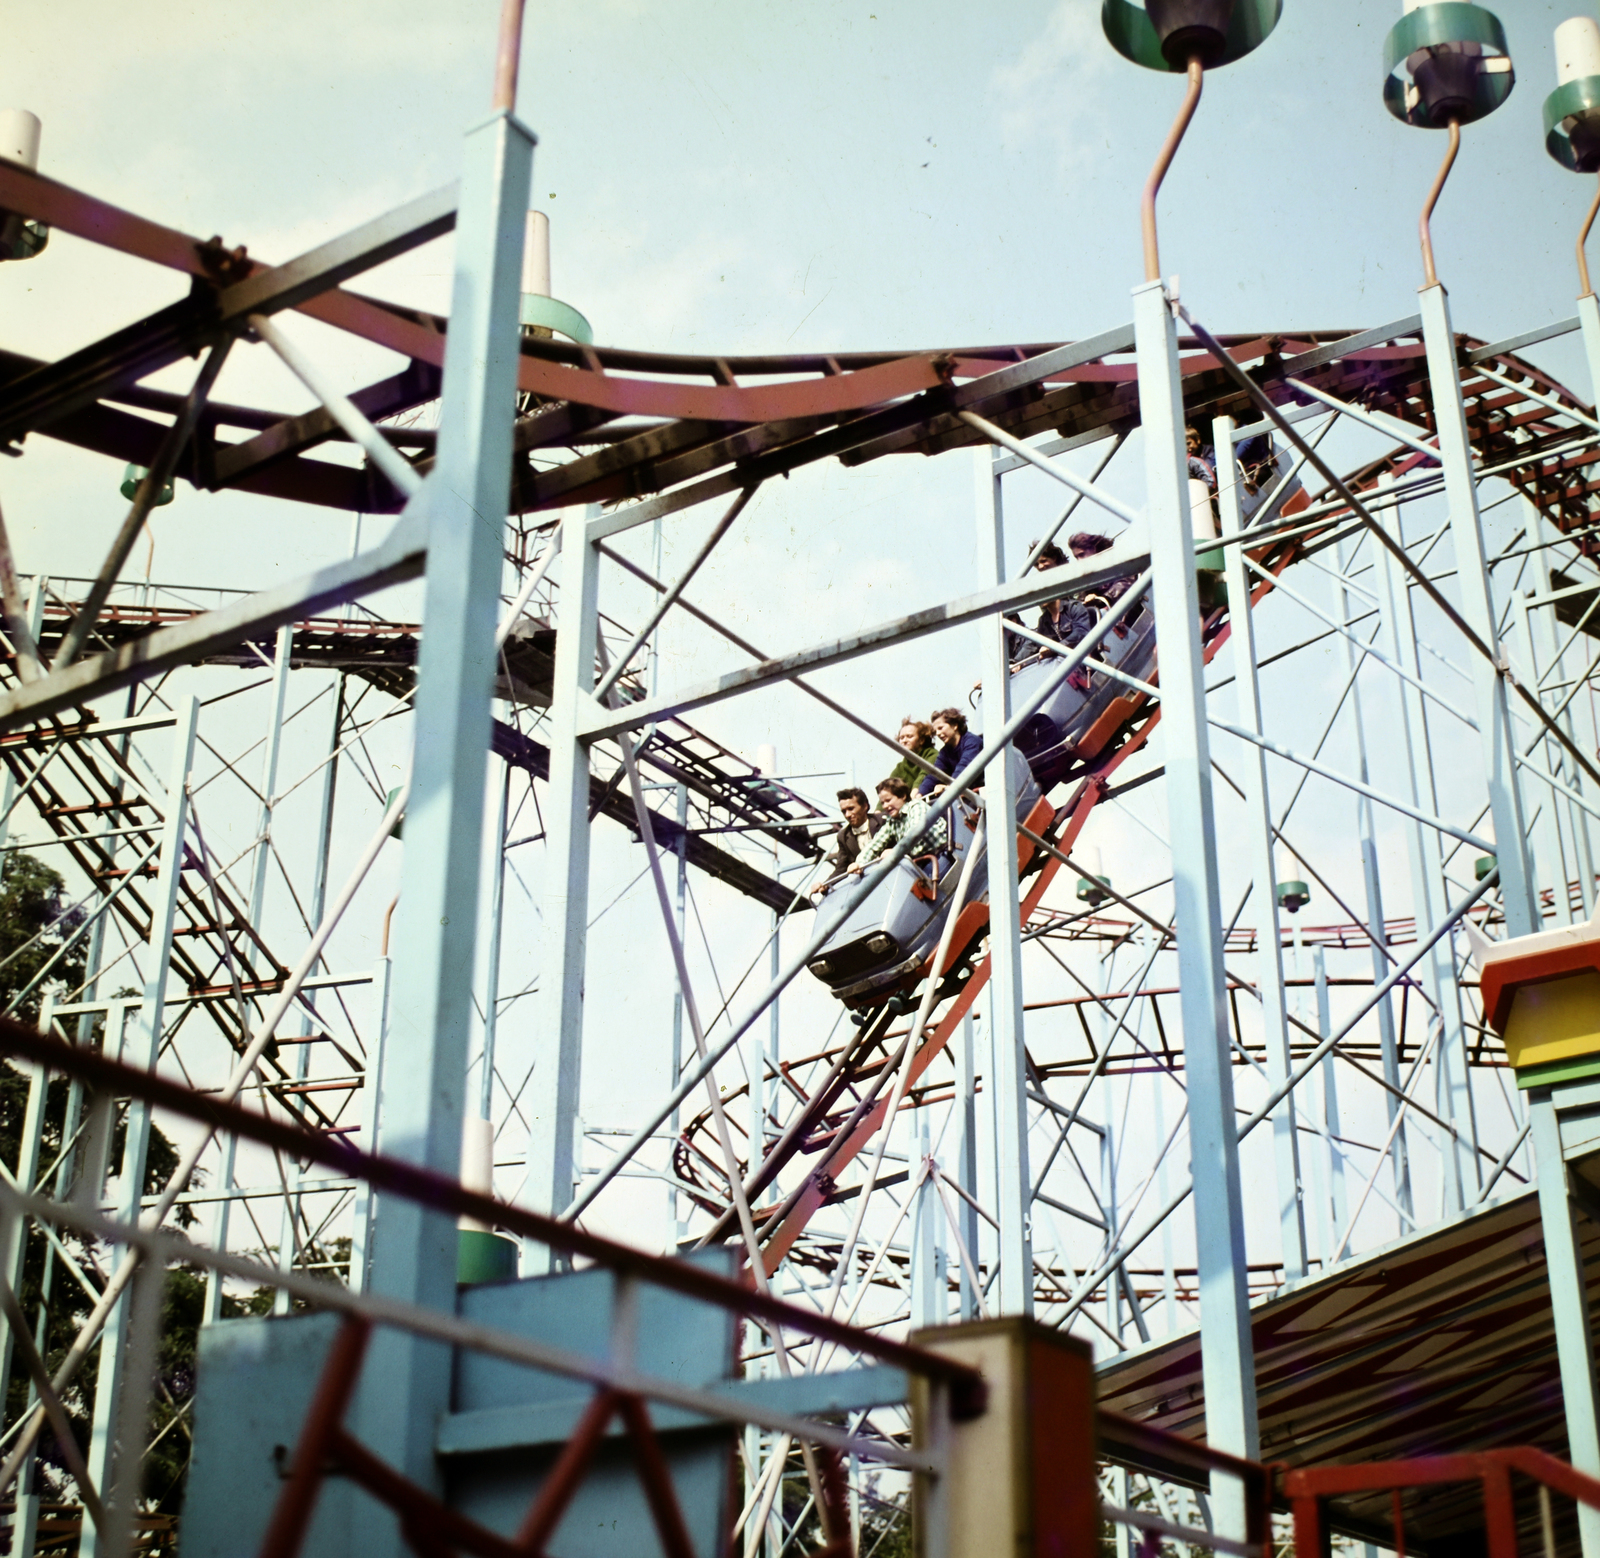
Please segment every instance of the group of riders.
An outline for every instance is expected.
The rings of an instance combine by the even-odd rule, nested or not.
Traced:
[[[902,720],[896,739],[909,755],[876,785],[877,805],[874,810],[862,788],[850,787],[836,792],[843,821],[833,838],[834,848],[825,858],[831,874],[811,890],[815,897],[850,877],[858,877],[874,861],[908,838],[919,844],[917,854],[938,855],[947,852],[948,828],[945,816],[929,822],[929,809],[948,783],[980,753],[983,743],[958,707],[936,709],[926,722],[909,715]],[[1093,628],[1101,612],[1120,599],[1135,580],[1131,574],[1098,586],[1094,591],[1065,595],[1045,601],[1031,633],[1014,614],[1008,614],[1007,652],[1013,672],[1035,657],[1076,647]],[[1051,541],[1031,547],[1030,567],[1041,572],[1092,557],[1113,545],[1108,537],[1084,530],[1068,538],[1068,553]]]
[[[814,897],[859,874],[903,840],[929,833],[918,854],[946,854],[949,831],[942,817],[930,824],[928,810],[947,785],[982,749],[981,737],[966,727],[966,716],[957,709],[936,709],[925,721],[906,715],[896,738],[908,754],[887,778],[878,780],[876,808],[858,786],[838,792],[838,809],[844,815],[827,860],[830,876],[810,890]],[[1039,657],[1078,647],[1105,611],[1132,589],[1133,573],[1045,601],[1031,630],[1013,613],[1006,614],[1006,654],[1014,672]],[[1186,430],[1187,469],[1196,504],[1210,509],[1211,524],[1216,520],[1216,454],[1191,424]],[[1063,551],[1054,541],[1036,542],[1029,550],[1030,569],[1057,568],[1110,550],[1110,537],[1091,531],[1076,531]],[[1277,453],[1264,432],[1237,447],[1244,492],[1256,497],[1277,472]],[[1068,679],[1082,694],[1090,690],[1090,670],[1083,664]]]
[[[983,744],[959,709],[937,709],[926,722],[907,716],[896,738],[910,755],[876,786],[876,809],[858,786],[837,792],[843,820],[826,860],[831,874],[811,891],[818,896],[847,878],[860,875],[867,866],[907,838],[917,841],[927,832],[918,854],[938,855],[947,852],[948,831],[944,817],[930,823],[927,812],[948,781],[978,755]],[[1131,574],[1097,584],[1093,589],[1045,600],[1031,631],[1015,613],[1007,613],[1007,654],[1013,673],[1038,658],[1076,647],[1093,629],[1101,614],[1121,599],[1136,580]],[[1193,425],[1186,428],[1186,456],[1197,528],[1205,521],[1207,534],[1216,534],[1217,463],[1214,450]],[[1029,568],[1042,571],[1089,559],[1113,546],[1109,537],[1089,530],[1071,534],[1065,551],[1051,539],[1030,547]],[[1262,434],[1243,441],[1235,450],[1245,494],[1257,499],[1277,476],[1277,455],[1270,436]],[[1081,666],[1067,679],[1081,694],[1089,692],[1089,667]]]

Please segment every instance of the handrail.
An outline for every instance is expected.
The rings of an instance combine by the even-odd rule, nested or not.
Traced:
[[[1393,1492],[1397,1544],[1404,1541],[1400,1494],[1405,1489],[1475,1481],[1482,1485],[1488,1558],[1517,1558],[1518,1548],[1511,1476],[1513,1472],[1590,1508],[1600,1509],[1600,1481],[1533,1447],[1512,1447],[1504,1449],[1341,1466],[1298,1468],[1281,1472],[1281,1487],[1293,1510],[1296,1552],[1322,1552],[1327,1530],[1323,1500],[1351,1493]]]
[[[458,1216],[466,1216],[595,1262],[617,1272],[729,1310],[829,1341],[949,1386],[954,1417],[976,1417],[984,1411],[986,1388],[980,1372],[927,1350],[870,1333],[747,1288],[741,1283],[589,1233],[576,1226],[467,1189],[453,1180],[396,1159],[361,1151],[343,1141],[272,1119],[40,1033],[10,1019],[0,1018],[0,1053],[82,1080],[99,1093],[134,1097],[204,1125],[368,1181],[373,1186]]]

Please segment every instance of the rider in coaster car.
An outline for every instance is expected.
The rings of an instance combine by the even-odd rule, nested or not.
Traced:
[[[931,800],[921,795],[913,795],[902,781],[887,777],[877,785],[880,806],[886,820],[848,869],[850,874],[861,875],[865,867],[907,838],[915,841],[917,854],[937,854],[947,849],[947,822],[942,816],[930,826],[928,818]]]
[[[1276,473],[1276,454],[1270,434],[1263,433],[1254,436],[1241,443],[1236,450],[1236,456],[1243,473],[1245,491],[1253,497]]]
[[[1113,544],[1112,539],[1098,533],[1085,531],[1075,533],[1069,538],[1068,545],[1074,559],[1081,561],[1110,549]],[[1136,575],[1130,574],[1105,582],[1085,596],[1092,603],[1115,604],[1135,581]]]
[[[952,707],[933,712],[931,719],[934,732],[941,745],[934,764],[943,775],[952,777],[963,770],[983,750],[979,735],[968,731],[965,716],[957,709]],[[924,777],[918,786],[918,796],[940,795],[946,786],[930,775]]]
[[[858,857],[887,820],[883,815],[869,811],[868,796],[857,786],[836,792],[844,822],[834,835],[835,849],[825,857],[831,874],[827,881],[821,882],[811,889],[813,896],[821,895]]]
[[[1078,596],[1064,596],[1044,603],[1036,627],[1037,632],[1070,648],[1076,646],[1093,628],[1097,617],[1093,608]],[[1033,564],[1035,571],[1044,571],[1065,565],[1068,561],[1066,554],[1052,542],[1046,542],[1037,552]]]
[[[936,760],[937,748],[931,725],[907,715],[902,719],[896,740],[909,752],[931,764]],[[890,777],[898,779],[909,787],[914,787],[926,774],[926,769],[908,758],[901,761],[892,771]]]

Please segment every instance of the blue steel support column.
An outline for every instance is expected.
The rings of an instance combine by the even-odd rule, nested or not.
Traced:
[[[1287,1016],[1266,757],[1262,748],[1246,743],[1241,780],[1249,823],[1250,858],[1261,943],[1257,961],[1268,1075],[1274,1089],[1286,1081],[1293,1069]],[[1299,1280],[1307,1271],[1306,1234],[1294,1094],[1284,1098],[1272,1115],[1280,1233],[1285,1280]],[[1265,735],[1260,696],[1250,586],[1241,545],[1226,548],[1225,563],[1240,727]],[[1243,528],[1231,417],[1220,417],[1213,420],[1221,527],[1225,535]]]
[[[988,846],[990,980],[988,1017],[994,1075],[998,1167],[999,1277],[997,1313],[1032,1315],[1031,1179],[1028,1165],[1026,1071],[1018,893],[1018,841],[1013,782],[1026,771],[1021,758],[1009,745],[987,772],[983,789]],[[977,454],[978,575],[983,584],[998,585],[1006,580],[1000,476],[993,469],[997,452],[981,447]],[[997,614],[981,624],[981,672],[985,691],[984,721],[992,732],[1010,719],[1009,669],[1003,620]]]
[[[1591,387],[1592,397],[1600,392],[1600,301],[1592,292],[1578,299],[1577,306],[1587,363],[1591,376]]]
[[[1597,1401],[1593,1340],[1589,1321],[1587,1285],[1581,1244],[1577,1235],[1556,1105],[1549,1089],[1532,1089],[1528,1095],[1528,1107],[1568,1440],[1568,1455],[1574,1468],[1591,1476],[1600,1476],[1600,1405]],[[1600,387],[1600,308],[1592,292],[1577,301],[1593,384]],[[1579,1528],[1583,1558],[1600,1558],[1600,1512],[1579,1505]]]
[[[1448,939],[1438,942],[1420,963],[1423,988],[1442,1025],[1434,1066],[1439,1079],[1437,1103],[1448,1119],[1456,1107],[1470,1105],[1470,1089],[1461,1095],[1452,1088],[1452,1078],[1458,1074],[1465,1083],[1465,1043],[1454,954]],[[1416,686],[1403,682],[1397,692],[1401,710],[1399,755],[1403,756],[1402,783],[1413,805],[1438,816],[1440,809],[1432,757],[1427,706]],[[1403,823],[1412,880],[1412,898],[1419,936],[1429,936],[1449,912],[1449,893],[1444,879],[1440,835],[1410,818]],[[1405,576],[1387,547],[1378,547],[1374,553],[1391,658],[1418,682],[1423,674],[1411,595]],[[1477,1170],[1472,1152],[1454,1135],[1443,1148],[1446,1202],[1458,1212],[1466,1209]],[[1406,541],[1402,504],[1382,513],[1377,517],[1399,543]]]
[[[172,762],[160,848],[160,861],[147,942],[143,998],[132,1034],[125,1015],[120,1059],[140,1069],[154,1070],[158,1057],[185,847],[189,771],[192,766],[198,720],[199,700],[190,694],[177,705]],[[115,1463],[115,1428],[118,1421],[127,1349],[131,1292],[125,1289],[105,1322],[100,1343],[93,1424],[86,1466],[97,1489],[109,1490]],[[140,1219],[150,1128],[150,1106],[137,1100],[129,1106],[120,1180],[120,1201],[115,1216],[133,1224]],[[93,1558],[101,1539],[93,1521],[85,1520],[79,1547],[85,1558]],[[97,1196],[102,1188],[98,1182],[86,1187],[89,1196]],[[105,1047],[112,1048],[108,1022]]]
[[[970,1014],[963,1019],[959,1042],[958,1091],[953,1106],[957,1110],[959,1133],[955,1155],[957,1182],[971,1199],[960,1198],[957,1207],[957,1220],[970,1262],[963,1256],[963,1281],[960,1288],[960,1318],[964,1321],[977,1318],[976,1294],[982,1283],[979,1248],[979,1219],[975,1204],[978,1198],[975,1051],[976,1040],[973,1020]]]
[[[1492,651],[1500,652],[1482,534],[1476,483],[1447,298],[1443,285],[1435,284],[1419,292],[1431,388],[1455,554],[1460,608],[1465,621]],[[1470,654],[1493,821],[1507,936],[1517,937],[1540,928],[1525,856],[1526,833],[1515,766],[1516,738],[1505,683],[1497,669],[1475,652]]]
[[[1541,1216],[1568,1439],[1568,1455],[1573,1468],[1592,1477],[1600,1476],[1600,1408],[1597,1404],[1594,1359],[1582,1249],[1575,1225],[1576,1210],[1571,1202],[1557,1109],[1550,1089],[1532,1089],[1529,1094],[1529,1110]],[[1577,1507],[1583,1558],[1600,1558],[1600,1511]]]
[[[585,510],[568,509],[562,523],[562,571],[552,701],[550,777],[544,815],[547,834],[536,1064],[531,1085],[528,1171],[523,1198],[535,1210],[558,1215],[572,1200],[574,1184],[574,1137],[579,1099],[589,874],[589,754],[577,732],[595,683],[598,576],[598,551],[588,540]],[[540,1274],[552,1269],[549,1247],[529,1241],[523,1246],[523,1273]]]
[[[1363,866],[1368,931],[1374,984],[1379,986],[1388,975],[1389,965],[1373,803],[1364,795],[1357,799],[1357,817]],[[1353,645],[1348,638],[1340,637],[1345,668],[1352,681],[1350,695],[1357,756],[1357,777],[1364,783],[1371,783],[1360,685]],[[1397,1089],[1402,1085],[1392,1003],[1386,995],[1377,1006],[1381,1059],[1385,1080]],[[1406,1122],[1402,1119],[1395,1133],[1390,1153],[1396,1203],[1408,1218],[1413,1215]],[[1335,592],[1335,609],[1347,626],[1358,611],[1348,588],[1341,581]],[[1340,575],[1347,575],[1358,543],[1340,543],[1335,550]],[[1387,1120],[1393,1130],[1400,1105],[1393,1092],[1386,1094]]]
[[[458,1176],[467,1062],[474,1023],[473,982],[495,646],[511,468],[524,222],[534,137],[509,111],[499,111],[467,134],[456,235],[456,272],[445,361],[438,461],[422,492],[429,537],[423,641],[419,658],[411,793],[407,811],[386,1070],[408,1081],[384,1095],[381,1128],[385,1153],[451,1177]],[[380,1329],[372,1344],[355,1421],[368,1445],[405,1475],[429,1489],[438,1485],[432,1442],[436,1417],[449,1404],[450,1348],[391,1329]],[[374,1293],[441,1310],[455,1310],[456,1217],[390,1196],[371,1255],[369,1286]],[[355,1523],[362,1553],[399,1553],[404,1545],[392,1516],[369,1506],[371,1514]]]
[[[1188,1089],[1207,1439],[1212,1446],[1255,1459],[1259,1441],[1224,963],[1224,933],[1218,880],[1202,653],[1176,334],[1163,283],[1150,281],[1133,290],[1140,410],[1146,457],[1146,512],[1152,561],[1167,799],[1180,973],[1180,1006]],[[1218,1533],[1237,1539],[1245,1537],[1244,1491],[1234,1478],[1212,1480]]]

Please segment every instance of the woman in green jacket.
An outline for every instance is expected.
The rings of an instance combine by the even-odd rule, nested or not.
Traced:
[[[903,720],[897,735],[899,744],[931,765],[937,755],[938,749],[931,725],[908,716]],[[914,790],[927,773],[927,769],[908,758],[903,760],[895,767],[890,776]]]

